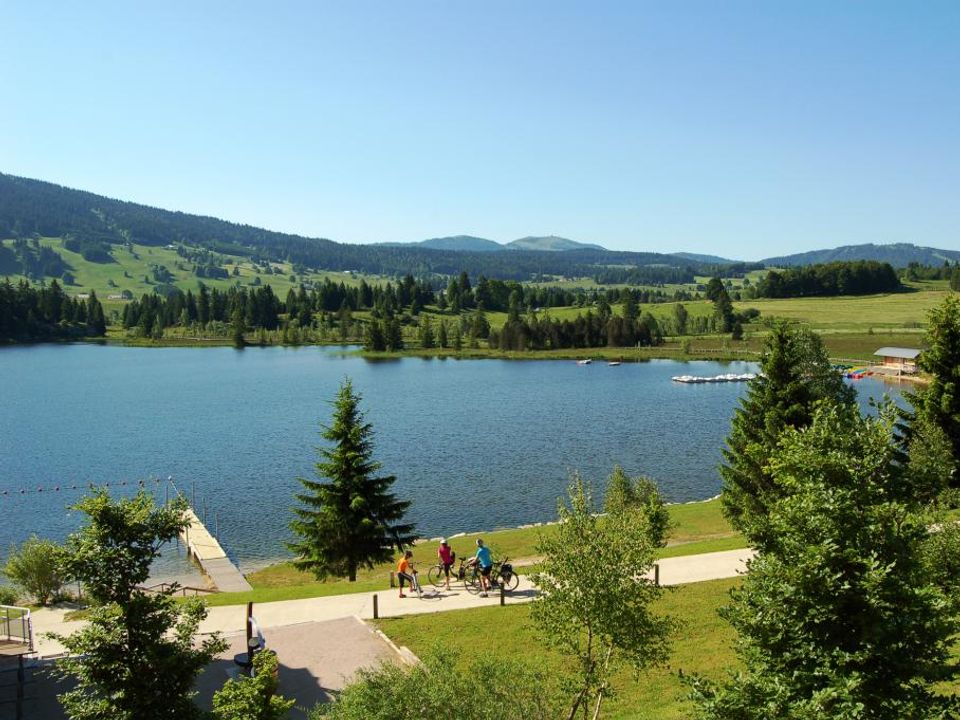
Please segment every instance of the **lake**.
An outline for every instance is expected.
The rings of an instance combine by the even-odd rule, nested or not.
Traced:
[[[172,476],[181,490],[195,497],[230,554],[247,570],[283,556],[297,476],[311,475],[320,424],[330,419],[330,402],[344,377],[351,377],[375,432],[376,455],[386,473],[396,475],[395,493],[414,502],[409,516],[427,537],[551,520],[573,470],[601,484],[615,463],[655,478],[670,502],[706,499],[718,494],[720,451],[744,383],[679,385],[669,379],[678,374],[710,375],[755,371],[753,363],[652,361],[609,368],[604,362],[582,367],[571,361],[525,361],[430,359],[366,360],[339,348],[141,348],[76,344],[4,348],[0,359],[0,549],[34,534],[62,539],[80,520],[66,508],[87,485],[109,483],[117,492],[128,492],[140,481],[165,493],[157,479]],[[867,378],[858,382],[862,401],[899,390]]]

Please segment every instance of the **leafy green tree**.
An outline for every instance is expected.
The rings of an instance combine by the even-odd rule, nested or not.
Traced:
[[[56,596],[67,579],[61,564],[61,548],[50,540],[42,539],[34,535],[17,547],[12,548],[2,572],[11,582],[41,605],[45,605]]]
[[[242,309],[238,305],[232,313],[231,322],[231,337],[235,348],[243,348],[246,344],[245,337],[246,325]]]
[[[763,351],[760,376],[752,381],[734,416],[724,455],[725,463],[719,470],[723,479],[722,503],[730,522],[758,547],[763,547],[768,506],[783,493],[770,472],[768,461],[787,428],[804,428],[812,419],[815,406],[820,400],[848,405],[854,403],[855,393],[831,366],[820,338],[811,331],[780,322],[772,326]]]
[[[604,511],[609,514],[627,511],[637,511],[642,513],[648,525],[647,537],[659,547],[665,545],[667,532],[671,523],[670,516],[659,489],[653,480],[645,476],[630,478],[620,465],[616,465],[607,480],[606,491],[604,495]]]
[[[770,461],[772,478],[784,491],[767,504],[769,543],[750,564],[741,588],[733,592],[733,604],[722,613],[739,634],[737,651],[745,669],[720,686],[698,679],[693,682],[700,718],[714,720],[857,718],[885,720],[956,717],[958,699],[941,695],[937,683],[957,676],[952,651],[960,624],[956,597],[944,591],[943,578],[930,574],[925,558],[930,535],[921,503],[915,497],[911,474],[897,463],[889,411],[878,419],[863,419],[855,406],[825,405],[818,408],[808,428],[786,430]]]
[[[423,718],[468,717],[472,720],[503,720],[507,718],[523,718],[527,720],[556,720],[559,711],[558,700],[563,691],[556,678],[547,675],[543,669],[521,659],[483,654],[477,657],[461,672],[458,653],[437,647],[423,656],[421,663],[411,668],[386,663],[374,670],[361,670],[353,683],[344,688],[333,703],[319,703],[310,714],[311,720],[396,720],[400,718]]]
[[[393,558],[393,552],[411,544],[416,538],[413,525],[401,522],[410,502],[397,500],[389,491],[395,480],[395,476],[376,476],[381,464],[373,460],[372,426],[365,422],[359,407],[361,397],[354,393],[351,381],[347,379],[342,384],[333,405],[334,411],[331,425],[323,427],[322,437],[333,444],[328,448],[317,448],[321,459],[315,464],[317,476],[326,480],[297,479],[307,491],[296,495],[302,506],[294,508],[296,518],[290,525],[299,540],[288,545],[297,557],[293,564],[300,570],[312,572],[319,580],[332,575],[355,581],[358,569],[389,561]]]
[[[174,539],[186,525],[186,502],[179,498],[160,508],[143,490],[137,496],[113,501],[102,488],[73,507],[87,516],[87,523],[67,540],[63,563],[68,575],[81,581],[94,604],[86,626],[69,636],[55,636],[69,651],[70,657],[58,662],[58,669],[75,680],[74,688],[58,697],[71,720],[158,720],[165,718],[202,718],[203,712],[193,703],[195,677],[226,645],[217,634],[197,641],[197,630],[207,611],[201,600],[194,598],[181,603],[174,599],[175,587],[160,593],[147,592],[141,588],[162,545]]]
[[[597,718],[604,697],[610,693],[610,676],[624,661],[637,670],[665,661],[668,655],[668,638],[675,625],[671,619],[653,612],[649,606],[663,591],[646,576],[652,568],[659,539],[652,536],[650,523],[643,512],[617,511],[601,517],[597,514],[590,488],[579,477],[575,477],[569,491],[569,504],[559,501],[557,532],[540,537],[536,551],[544,557],[539,571],[533,578],[542,591],[532,605],[531,618],[545,642],[577,661],[578,677],[570,682],[573,695],[567,717],[571,720],[591,706]]]
[[[213,700],[213,720],[280,720],[286,716],[296,701],[286,699],[276,694],[277,690],[277,681],[275,675],[280,667],[276,656],[272,651],[258,652],[254,657],[253,666],[254,673],[251,677],[241,676],[236,679],[229,679],[220,691],[215,692]]]
[[[949,443],[954,463],[960,465],[960,295],[950,293],[941,304],[929,312],[926,339],[927,349],[922,352],[918,361],[920,368],[931,377],[928,385],[909,397],[914,408],[912,414],[906,414],[911,426],[916,425],[916,419],[925,419],[929,427],[940,427]]]
[[[677,303],[674,307],[674,317],[677,335],[683,335],[687,334],[689,314],[685,306],[681,303]]]

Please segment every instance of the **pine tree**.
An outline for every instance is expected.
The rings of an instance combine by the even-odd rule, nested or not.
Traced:
[[[420,322],[419,333],[419,341],[422,348],[429,349],[435,347],[435,337],[432,326],[430,315],[424,315]]]
[[[390,561],[394,550],[411,544],[416,538],[413,524],[401,522],[410,502],[397,500],[389,491],[395,480],[394,476],[375,476],[381,465],[373,460],[372,426],[365,422],[359,407],[361,397],[354,393],[351,381],[347,378],[341,386],[335,402],[332,424],[323,428],[322,437],[333,443],[332,447],[317,449],[321,459],[315,464],[318,480],[298,478],[306,491],[296,495],[302,506],[294,508],[296,518],[290,525],[299,540],[288,545],[298,558],[293,563],[299,570],[312,572],[319,580],[331,575],[355,581],[358,569]]]
[[[87,331],[92,335],[107,335],[107,322],[103,315],[103,306],[97,298],[97,293],[91,289],[90,296],[87,300]]]
[[[723,480],[722,504],[733,525],[760,547],[764,541],[767,506],[783,493],[770,473],[768,462],[786,428],[803,428],[811,422],[816,402],[826,400],[841,404],[854,403],[855,393],[831,366],[819,336],[808,330],[795,328],[782,321],[771,328],[761,361],[761,375],[751,383],[734,416],[724,455],[725,463],[720,469]]]
[[[941,304],[930,311],[926,336],[927,349],[921,353],[918,363],[921,369],[930,376],[930,383],[917,392],[908,396],[914,408],[912,413],[903,413],[910,425],[908,436],[916,429],[918,419],[922,418],[931,427],[940,427],[950,446],[954,464],[960,466],[960,296],[951,293]]]
[[[441,320],[439,327],[438,334],[438,343],[441,348],[447,348],[449,345],[448,332],[446,322],[445,320]]]

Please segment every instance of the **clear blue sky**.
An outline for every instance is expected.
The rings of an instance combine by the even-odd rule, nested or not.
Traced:
[[[960,250],[960,1],[928,2],[547,2],[99,2],[53,3],[12,0],[1,4],[2,60],[0,67],[0,170],[148,204],[347,242],[411,240],[466,232],[504,242],[527,234],[556,234],[617,249],[703,252],[748,259],[843,244],[902,241]]]

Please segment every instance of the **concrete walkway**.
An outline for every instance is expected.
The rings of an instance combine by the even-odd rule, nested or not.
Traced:
[[[423,600],[409,594],[406,599],[399,599],[397,590],[385,590],[374,593],[359,593],[255,604],[254,615],[270,644],[270,629],[305,623],[340,619],[353,616],[365,619],[373,619],[373,596],[378,595],[379,617],[390,617],[464,609],[499,604],[499,594],[484,598],[467,593],[461,584],[453,584],[451,591],[428,589]],[[745,562],[755,554],[752,549],[741,549],[664,559],[659,562],[661,584],[667,586],[733,577],[745,571]],[[60,644],[43,636],[49,632],[69,634],[81,627],[81,622],[68,622],[63,619],[66,610],[42,609],[33,613],[36,646],[41,657],[64,652]],[[208,616],[199,629],[201,633],[219,632],[228,636],[245,631],[245,605],[210,607]],[[536,590],[527,576],[520,576],[520,584],[517,590],[506,595],[506,604],[529,603],[536,595]]]

